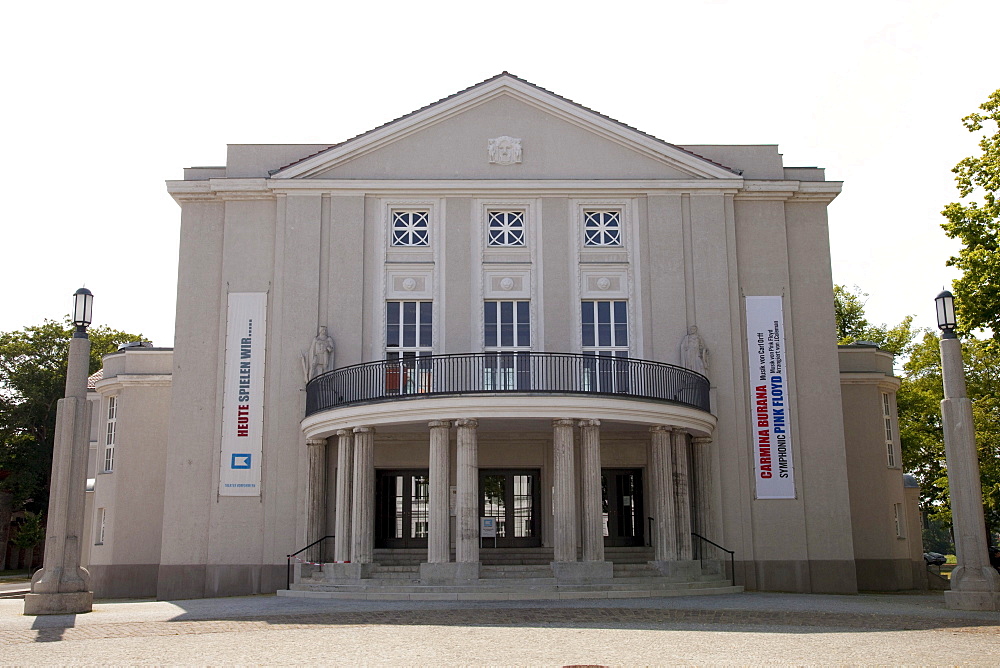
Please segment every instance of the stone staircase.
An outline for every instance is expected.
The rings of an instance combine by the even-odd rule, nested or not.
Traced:
[[[545,600],[595,598],[633,598],[734,593],[743,591],[743,587],[735,587],[715,568],[703,568],[701,574],[685,577],[666,577],[648,563],[653,557],[651,547],[606,548],[606,558],[613,563],[613,578],[583,583],[560,582],[554,576],[550,564],[553,559],[551,548],[481,550],[480,579],[476,582],[442,585],[422,584],[418,567],[426,558],[426,550],[375,550],[374,563],[370,578],[350,581],[327,579],[321,568],[303,566],[296,571],[300,574],[289,590],[278,590],[278,596],[318,598],[376,600]]]

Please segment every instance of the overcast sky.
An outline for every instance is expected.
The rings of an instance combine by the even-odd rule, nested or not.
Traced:
[[[1000,85],[996,31],[1000,5],[996,0],[937,1],[795,2],[705,1],[595,4],[578,2],[355,2],[210,2],[8,2],[0,30],[0,52],[4,65],[0,151],[4,157],[1,332],[68,314],[71,292],[84,284],[95,293],[95,322],[144,335],[158,345],[172,345],[180,209],[166,193],[164,180],[181,178],[184,166],[224,164],[227,143],[337,143],[505,70],[674,144],[778,144],[788,166],[825,166],[828,180],[844,180],[844,193],[829,207],[834,279],[870,293],[868,312],[873,321],[894,323],[911,313],[922,326],[933,326],[933,297],[957,275],[944,264],[958,248],[940,229],[942,207],[957,197],[950,168],[976,150],[976,140],[959,122]]]

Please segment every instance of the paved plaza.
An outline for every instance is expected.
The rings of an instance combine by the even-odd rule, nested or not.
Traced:
[[[0,600],[0,664],[5,665],[379,665],[603,665],[608,666],[793,664],[798,665],[897,664],[997,666],[1000,662],[1000,617],[996,613],[945,611],[941,594],[862,595],[850,596],[743,593],[734,595],[625,600],[490,602],[390,602],[314,600],[265,596],[175,601],[107,601],[95,603],[92,614],[37,617],[22,616],[22,599]]]

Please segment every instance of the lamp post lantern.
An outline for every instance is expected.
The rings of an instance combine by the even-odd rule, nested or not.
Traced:
[[[957,325],[953,295],[948,291],[944,291],[935,298],[938,325],[942,332],[940,343],[944,397],[941,403],[945,446],[957,564],[951,575],[950,590],[944,593],[947,608],[971,610],[1000,610],[1000,574],[990,565],[988,556],[979,467],[975,442],[971,401],[967,398],[961,343],[955,332]]]
[[[85,288],[80,288],[73,296],[71,319],[76,328],[70,341],[65,396],[58,401],[43,566],[31,579],[31,592],[25,595],[24,615],[72,614],[92,611],[93,594],[90,590],[90,573],[80,565],[84,524],[85,491],[92,407],[87,399],[87,379],[89,370],[90,344],[87,328],[92,321],[93,294]]]

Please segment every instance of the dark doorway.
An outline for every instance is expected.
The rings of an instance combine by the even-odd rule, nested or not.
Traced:
[[[427,548],[429,499],[428,470],[412,470],[392,471],[378,470],[376,474],[376,509],[374,547],[387,548]]]
[[[604,537],[605,546],[640,546],[644,544],[643,536],[642,469],[602,469],[602,497]]]
[[[541,530],[539,518],[540,493],[540,471],[535,470],[480,470],[480,517],[494,517],[497,527],[496,547],[533,547],[541,545]],[[481,542],[484,547],[493,547],[495,542],[489,538]]]

